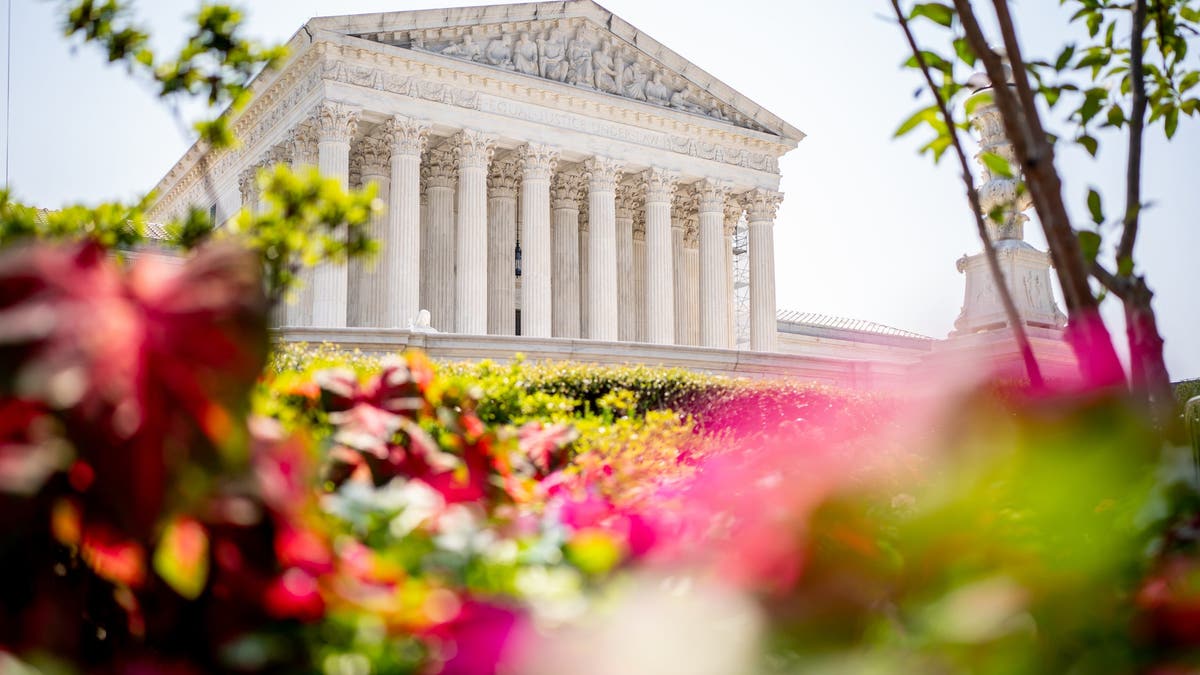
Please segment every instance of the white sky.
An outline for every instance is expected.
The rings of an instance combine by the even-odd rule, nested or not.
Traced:
[[[887,0],[740,0],[736,2],[605,0],[607,8],[807,133],[809,137],[781,161],[785,198],[776,225],[777,282],[779,307],[872,320],[942,338],[950,329],[962,303],[963,279],[953,264],[960,255],[980,250],[958,176],[949,161],[938,167],[915,153],[917,138],[892,141],[892,131],[921,103],[913,98],[920,76],[898,66],[909,55],[899,28],[885,20],[891,10]],[[109,66],[96,47],[73,47],[59,35],[55,1],[13,0],[10,170],[17,199],[53,208],[69,202],[135,198],[153,186],[192,141],[145,84],[132,81],[122,68]],[[1145,154],[1145,193],[1154,206],[1146,214],[1136,257],[1149,275],[1173,380],[1200,375],[1200,305],[1193,298],[1200,285],[1200,230],[1195,225],[1200,208],[1200,125],[1185,117],[1173,142],[1163,142],[1160,129],[1152,130]],[[250,33],[260,40],[284,42],[311,16],[426,8],[460,4],[453,0],[261,0],[246,3]],[[1124,146],[1110,138],[1097,161],[1072,149],[1059,157],[1074,216],[1087,219],[1084,198],[1088,185],[1100,187],[1109,213],[1122,211]],[[1067,12],[1050,0],[1031,0],[1016,7],[1027,56],[1053,59],[1065,40]],[[157,0],[137,5],[159,44],[174,45],[199,0]],[[1026,229],[1029,242],[1044,248],[1039,226],[1032,222]],[[1107,300],[1106,315],[1119,322],[1119,306]],[[1189,66],[1196,69],[1200,51],[1193,48]],[[1113,323],[1120,343],[1124,331]]]

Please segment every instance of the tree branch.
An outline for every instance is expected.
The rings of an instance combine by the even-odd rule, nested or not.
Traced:
[[[1018,93],[1004,85],[1010,76],[1001,57],[988,44],[969,0],[953,0],[959,18],[969,45],[983,63],[990,81],[1002,84],[993,88],[996,103],[1001,112],[1007,136],[1022,167],[1025,180],[1042,224],[1067,306],[1069,320],[1067,338],[1077,358],[1084,378],[1091,385],[1101,387],[1124,383],[1124,372],[1115,351],[1110,334],[1100,318],[1098,304],[1091,290],[1087,265],[1062,199],[1062,185],[1055,168],[1053,147],[1041,127],[1036,106],[1023,106],[1017,97],[1022,89],[1032,98],[1027,75],[1005,0],[996,0],[1002,30],[1009,39],[1007,50],[1012,61],[1012,77]]]
[[[1123,269],[1132,275],[1132,264],[1122,265],[1123,260],[1131,260],[1140,222],[1142,149],[1146,111],[1148,103],[1145,84],[1143,39],[1146,19],[1146,0],[1134,0],[1130,46],[1130,73],[1132,100],[1129,122],[1129,141],[1126,184],[1126,207],[1121,238],[1117,249],[1118,273]]]
[[[892,0],[893,8],[917,63],[935,99],[960,164],[961,174],[980,237],[982,241],[991,277],[1002,302],[1006,318],[1019,349],[1031,384],[1034,388],[1044,387],[1044,380],[1019,314],[1014,303],[1000,267],[995,247],[988,234],[979,197],[969,163],[957,132],[955,121],[940,90],[934,81],[926,60],[916,41],[898,0]]]

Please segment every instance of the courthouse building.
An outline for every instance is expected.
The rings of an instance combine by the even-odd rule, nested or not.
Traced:
[[[774,236],[780,193],[779,159],[805,138],[801,131],[590,0],[549,2],[314,18],[290,39],[288,62],[255,80],[253,102],[234,119],[241,147],[208,157],[202,145],[193,146],[159,183],[151,217],[161,221],[181,216],[190,206],[208,207],[220,222],[242,208],[258,208],[256,172],[277,163],[315,167],[351,188],[374,184],[384,206],[371,226],[381,250],[375,262],[320,266],[306,274],[303,289],[274,317],[279,340],[338,343],[373,350],[419,346],[446,358],[505,358],[520,351],[533,357],[667,363],[723,372],[766,373],[790,372],[833,381],[859,381],[879,374],[898,375],[933,349],[932,340],[863,322],[807,321],[777,314]]]

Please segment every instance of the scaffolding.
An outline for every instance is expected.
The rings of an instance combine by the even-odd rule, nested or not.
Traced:
[[[741,349],[748,349],[750,345],[750,318],[748,225],[743,217],[738,223],[735,229],[733,240],[733,278],[734,318],[734,347]]]

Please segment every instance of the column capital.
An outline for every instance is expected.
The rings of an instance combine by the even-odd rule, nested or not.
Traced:
[[[549,180],[557,165],[560,152],[557,148],[548,145],[535,143],[527,143],[519,148],[517,154],[522,168],[524,180]]]
[[[495,136],[471,129],[462,129],[451,138],[460,169],[478,168],[486,170],[494,154],[496,140]]]
[[[578,171],[559,171],[554,176],[551,186],[551,198],[553,208],[566,208],[579,210],[584,193],[584,176]]]
[[[679,175],[675,172],[655,167],[644,171],[641,175],[641,183],[645,193],[645,202],[670,203],[672,197],[675,192]]]
[[[742,202],[747,212],[748,220],[752,222],[767,222],[774,221],[778,207],[782,201],[784,195],[780,192],[763,188],[756,188],[745,193],[742,197]]]
[[[326,100],[318,104],[314,112],[314,117],[319,141],[332,141],[349,142],[355,133],[361,113],[360,109],[341,102]]]
[[[690,186],[682,186],[674,193],[672,201],[672,219],[673,227],[676,222],[682,222],[693,216],[697,213],[697,192]]]
[[[620,219],[633,219],[642,206],[643,198],[634,185],[627,183],[621,183],[616,186],[615,208],[616,212],[616,217]]]
[[[438,147],[430,149],[426,161],[422,163],[421,173],[427,187],[443,187],[452,188],[457,184],[458,170],[458,165],[453,147],[447,147],[448,143]]]
[[[490,196],[516,198],[521,176],[521,163],[518,157],[511,155],[493,162],[487,179]]]
[[[619,181],[622,174],[622,166],[615,160],[602,156],[594,156],[585,160],[583,164],[583,174],[589,182],[589,191],[604,191],[611,192],[615,191],[617,181]]]
[[[362,177],[370,176],[379,177],[390,176],[391,143],[378,136],[369,136],[360,140],[353,149],[353,155],[358,158]]]
[[[723,211],[730,186],[727,182],[711,179],[705,179],[696,184],[696,191],[698,195],[698,211],[709,213],[715,212],[719,213]]]
[[[733,236],[744,211],[744,207],[736,197],[726,200],[724,207],[724,236]]]
[[[430,126],[428,122],[401,115],[394,115],[390,119],[386,120],[383,126],[382,138],[389,144],[392,153],[400,155],[420,155],[425,149],[427,145]]]
[[[310,120],[305,120],[294,127],[290,130],[286,141],[291,147],[293,166],[301,166],[306,165],[315,166],[318,162],[318,138],[314,123]]]

